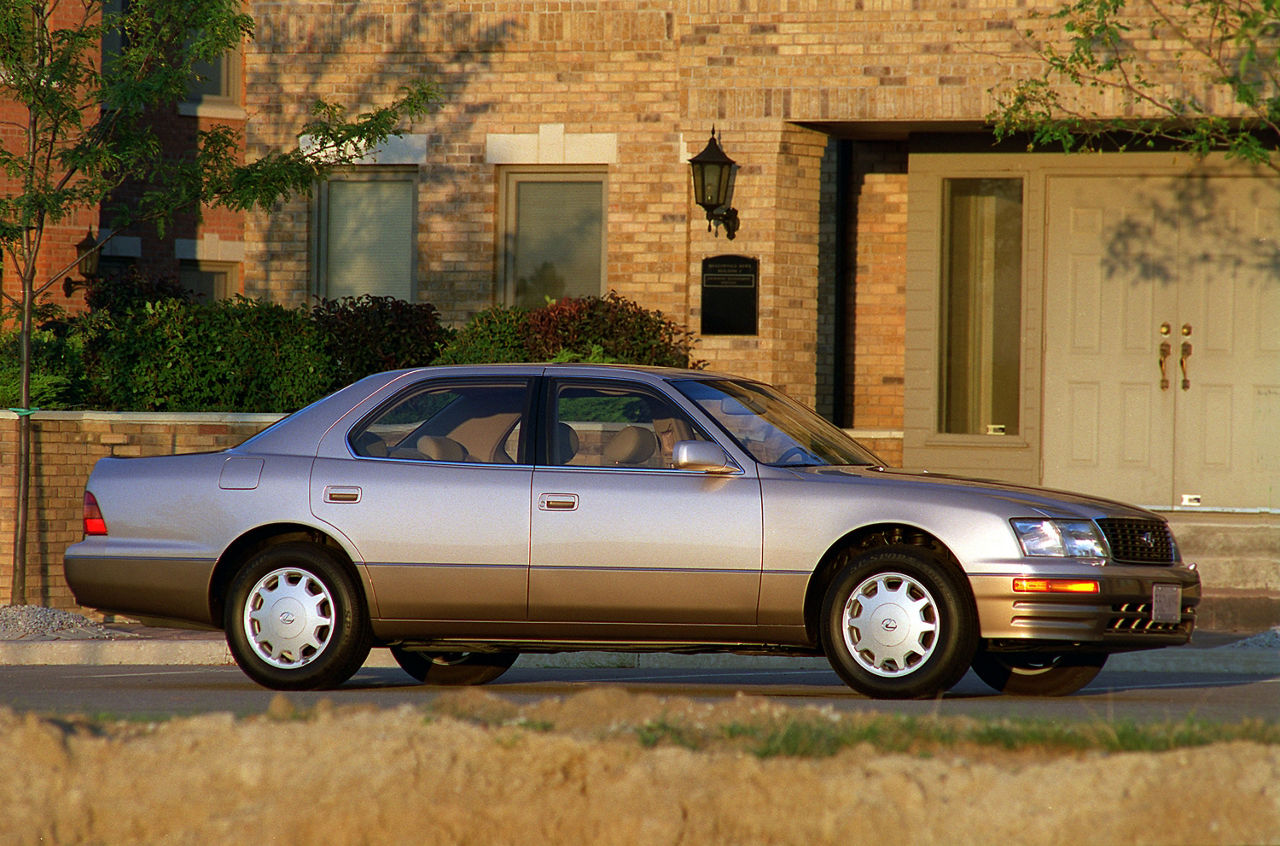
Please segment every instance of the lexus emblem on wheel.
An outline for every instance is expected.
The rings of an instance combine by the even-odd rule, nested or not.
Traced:
[[[898,625],[895,619],[884,619],[881,624],[883,630],[887,632],[896,631]]]
[[[296,620],[295,616],[291,612],[285,611],[280,616],[280,622],[285,625],[290,625]]]

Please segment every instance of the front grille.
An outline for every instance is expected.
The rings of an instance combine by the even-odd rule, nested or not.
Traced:
[[[1178,622],[1164,623],[1156,623],[1152,621],[1152,609],[1149,602],[1129,602],[1112,606],[1112,615],[1105,630],[1109,634],[1164,634],[1189,633],[1195,620],[1195,606],[1186,606],[1182,607],[1182,620]]]
[[[1177,555],[1172,533],[1164,521],[1132,518],[1106,518],[1097,521],[1111,550],[1112,557],[1116,562],[1143,564],[1172,564],[1176,562]]]

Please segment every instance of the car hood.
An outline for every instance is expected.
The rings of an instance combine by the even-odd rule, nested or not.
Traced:
[[[994,500],[1028,511],[1028,516],[1078,517],[1092,519],[1103,517],[1127,517],[1141,519],[1164,519],[1146,509],[1086,494],[941,474],[885,468],[845,466],[841,467],[822,466],[786,468],[800,476],[818,478],[836,483],[845,480],[881,485],[907,495],[912,490],[922,498],[932,499],[938,496],[955,496]]]

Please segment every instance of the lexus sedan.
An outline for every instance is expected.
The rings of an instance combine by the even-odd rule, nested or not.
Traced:
[[[1093,680],[1110,653],[1187,643],[1201,592],[1196,566],[1184,564],[1166,521],[1146,510],[1082,495],[891,469],[836,428],[766,384],[707,372],[618,366],[496,365],[405,370],[374,375],[338,391],[223,453],[99,460],[86,486],[83,540],[65,553],[66,577],[80,604],[144,620],[221,628],[238,665],[253,681],[274,689],[312,689],[340,685],[362,666],[372,647],[387,647],[407,674],[433,684],[478,684],[499,677],[521,654],[587,650],[824,655],[850,688],[875,698],[933,697],[949,689],[971,668],[995,690],[1026,695],[1067,695]]]

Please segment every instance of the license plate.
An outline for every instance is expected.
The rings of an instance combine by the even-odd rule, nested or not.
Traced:
[[[1181,589],[1178,585],[1158,584],[1153,586],[1152,605],[1152,621],[1156,623],[1175,623],[1180,622],[1181,614]]]

